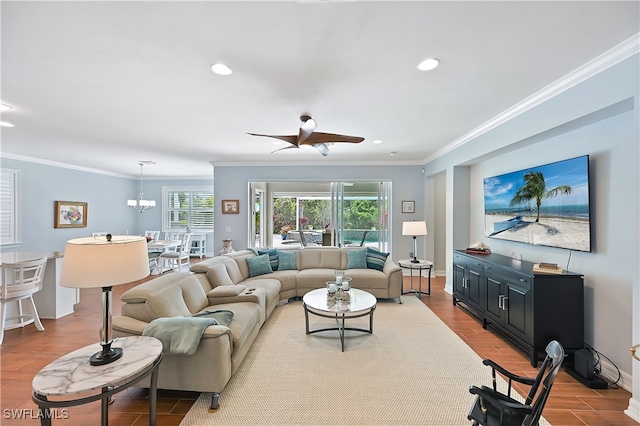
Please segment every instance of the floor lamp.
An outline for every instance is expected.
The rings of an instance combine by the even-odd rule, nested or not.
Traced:
[[[412,263],[420,263],[417,259],[417,241],[416,239],[418,235],[427,235],[427,227],[425,221],[406,221],[408,222],[403,222],[402,235],[413,236],[413,257],[411,260]]]
[[[65,249],[60,284],[65,287],[80,288],[102,288],[102,307],[103,325],[100,333],[102,350],[91,356],[90,365],[101,365],[108,364],[122,357],[122,348],[111,348],[112,340],[111,308],[112,300],[112,287],[141,279],[147,277],[150,273],[146,238],[133,236],[113,236],[109,234],[104,237],[92,237],[73,239],[68,241]]]

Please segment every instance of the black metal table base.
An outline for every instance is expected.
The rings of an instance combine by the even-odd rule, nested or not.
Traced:
[[[373,333],[373,314],[376,307],[375,305],[368,310],[358,314],[351,314],[347,310],[346,312],[324,313],[309,309],[306,304],[303,303],[305,314],[305,330],[307,335],[320,332],[337,330],[339,333],[341,344],[341,349],[344,353],[345,341],[345,331],[356,331],[371,334]],[[336,323],[336,327],[330,327],[314,330],[310,330],[309,323],[309,313],[316,316],[331,319],[335,319]],[[345,327],[345,321],[348,319],[353,319],[367,316],[369,314],[369,330],[365,329],[353,327]]]
[[[431,273],[433,268],[433,264],[427,265],[418,265],[417,268],[415,264],[411,266],[407,266],[399,265],[405,269],[409,269],[410,273],[410,288],[407,292],[402,292],[402,295],[409,294],[415,294],[419,299],[423,295],[430,295],[431,285]],[[426,293],[422,291],[422,270],[428,270],[428,285]],[[419,273],[419,277],[418,290],[414,289],[413,280],[413,272],[415,268]]]

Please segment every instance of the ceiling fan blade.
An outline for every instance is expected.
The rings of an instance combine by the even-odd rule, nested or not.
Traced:
[[[287,149],[298,149],[299,147],[295,145],[290,145],[285,147],[277,149],[271,152],[271,153],[275,153],[279,151],[281,151]]]
[[[317,126],[317,123],[311,117],[307,116],[300,116],[303,123],[300,128],[298,136],[297,145],[304,143],[313,132]]]
[[[324,156],[330,155],[329,154],[330,152],[328,147],[323,143],[317,143],[312,146],[315,148]]]
[[[319,143],[327,143],[331,142],[336,143],[358,143],[362,142],[365,138],[359,137],[336,134],[317,132],[313,132],[304,142],[299,144],[309,145],[313,145]]]
[[[271,135],[263,134],[247,133],[247,134],[255,136],[266,137],[278,139],[292,144],[293,145],[297,146],[298,135]]]

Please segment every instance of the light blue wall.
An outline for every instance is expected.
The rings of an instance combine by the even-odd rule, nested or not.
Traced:
[[[249,241],[249,217],[247,207],[249,203],[249,182],[280,181],[342,181],[346,180],[365,181],[392,180],[392,207],[391,214],[392,238],[391,253],[395,260],[407,257],[412,248],[413,239],[401,236],[402,222],[410,220],[427,220],[428,225],[431,218],[425,217],[424,190],[424,178],[422,167],[409,165],[399,166],[277,166],[225,166],[215,165],[214,170],[214,186],[217,208],[222,199],[240,199],[240,215],[221,214],[220,209],[216,210],[214,231],[216,237],[215,246],[216,253],[222,248],[222,238],[232,238],[235,250],[247,248]],[[401,204],[402,200],[416,200],[416,210],[414,214],[401,213]],[[420,252],[425,253],[428,235],[421,243]],[[227,227],[232,230],[227,233]]]
[[[139,180],[78,170],[70,168],[47,165],[35,162],[0,157],[0,167],[20,170],[21,204],[21,244],[16,247],[3,247],[1,251],[63,251],[67,240],[80,237],[89,236],[91,232],[107,231],[113,234],[142,234],[145,230],[160,229],[162,213],[161,204],[162,186],[212,186],[212,180],[152,180],[143,182],[143,188],[146,198],[156,200],[157,207],[140,213],[126,206],[126,200],[137,198],[140,188]],[[86,228],[54,228],[54,201],[76,201],[88,203],[88,222]],[[207,244],[213,243],[212,233],[209,233]]]
[[[491,246],[493,252],[509,255],[514,251],[522,253],[524,260],[554,262],[566,267],[570,251],[487,238],[484,234],[483,178],[587,154],[590,158],[593,244],[592,253],[572,252],[569,270],[585,275],[585,341],[611,359],[623,372],[623,380],[628,386],[631,381],[632,363],[628,348],[638,342],[633,320],[639,284],[638,261],[640,257],[639,186],[638,161],[640,156],[638,131],[639,59],[638,54],[600,73],[490,131],[425,166],[428,177],[444,173],[451,176],[456,168],[468,168],[468,185],[453,185],[444,205],[446,220],[450,220],[447,230],[465,229],[464,244],[452,236],[447,239],[447,247],[435,247],[447,255],[447,271],[451,270],[452,250],[463,248],[465,244],[481,241]],[[453,209],[455,200],[466,199],[468,214],[459,217]],[[447,277],[447,287],[452,286],[450,271]]]

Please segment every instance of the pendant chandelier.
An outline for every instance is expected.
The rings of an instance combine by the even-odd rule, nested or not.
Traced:
[[[144,199],[144,194],[142,188],[142,168],[144,164],[156,164],[152,161],[142,161],[138,163],[140,166],[140,190],[139,195],[137,199],[130,199],[127,201],[127,205],[137,210],[141,213],[145,210],[150,208],[155,207],[156,203],[155,200],[148,200]]]

